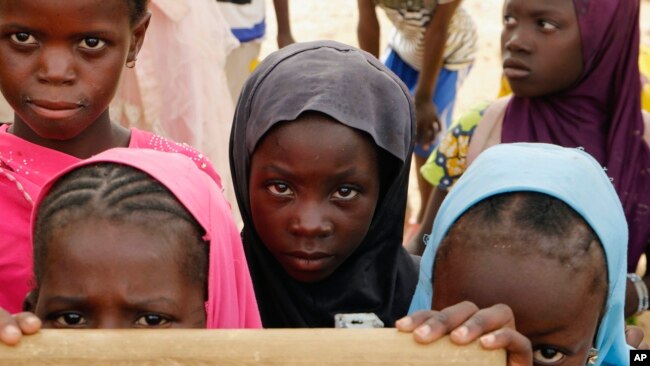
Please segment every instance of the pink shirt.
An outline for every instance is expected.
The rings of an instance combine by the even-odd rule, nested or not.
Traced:
[[[30,238],[30,217],[34,201],[47,181],[59,172],[82,160],[75,157],[31,143],[7,132],[9,125],[0,125],[0,307],[12,313],[21,311],[23,301],[27,293],[32,287],[32,246]],[[168,152],[180,153],[191,158],[197,166],[208,174],[221,189],[221,180],[209,161],[204,156],[188,145],[176,143],[148,132],[132,129],[129,148],[142,148]]]

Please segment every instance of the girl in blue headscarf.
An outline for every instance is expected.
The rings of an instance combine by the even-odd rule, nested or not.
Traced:
[[[486,349],[506,348],[510,365],[629,365],[629,348],[626,344],[623,309],[625,299],[627,226],[621,203],[609,179],[598,162],[583,151],[544,144],[510,144],[493,147],[480,155],[446,198],[439,212],[421,263],[419,281],[408,316],[397,323],[399,330],[413,331],[416,341],[427,343],[449,333],[453,341],[462,344],[478,339]]]

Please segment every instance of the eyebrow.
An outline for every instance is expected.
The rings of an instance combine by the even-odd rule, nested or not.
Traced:
[[[74,305],[83,303],[87,301],[87,296],[70,296],[56,295],[54,296],[45,297],[42,301],[46,304],[50,305],[54,304],[69,305]]]
[[[127,302],[129,307],[136,308],[144,308],[148,307],[152,305],[161,304],[172,306],[175,310],[179,310],[180,308],[179,304],[175,301],[168,297],[160,296],[161,297],[151,299],[139,300],[137,299],[127,298]]]
[[[530,339],[536,337],[544,337],[555,333],[563,330],[568,326],[564,325],[559,325],[545,330],[533,333],[529,333],[526,337]]]

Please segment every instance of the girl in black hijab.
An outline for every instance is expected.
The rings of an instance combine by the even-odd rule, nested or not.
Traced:
[[[264,327],[332,327],[337,313],[373,312],[388,326],[406,314],[418,278],[413,261],[401,245],[406,204],[409,169],[413,146],[415,120],[414,109],[407,90],[398,78],[371,55],[350,46],[330,41],[322,41],[292,45],[270,55],[260,64],[245,85],[238,102],[230,143],[230,157],[237,198],[244,222],[243,241]]]

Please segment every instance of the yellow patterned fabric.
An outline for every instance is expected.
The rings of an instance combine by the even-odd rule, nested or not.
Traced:
[[[438,147],[430,156],[420,172],[429,183],[443,189],[450,189],[453,185],[464,172],[466,168],[466,160],[469,144],[476,127],[481,120],[485,111],[490,103],[484,102],[471,109],[454,122],[450,127],[446,135]]]
[[[650,112],[650,46],[646,46],[642,45],[640,51],[640,70],[642,75],[642,79],[646,82],[643,86],[641,98],[642,106],[643,109]]]

